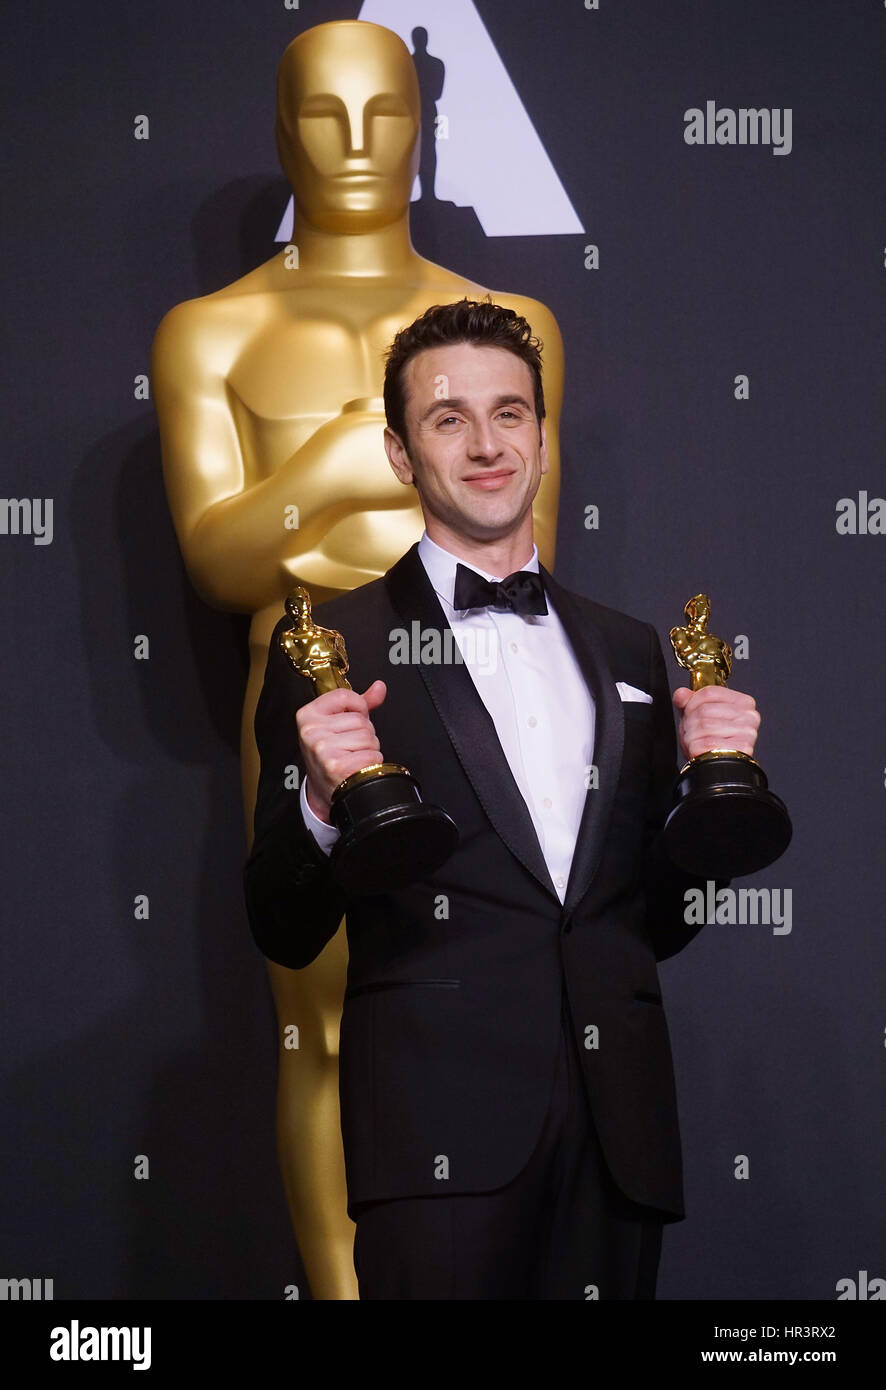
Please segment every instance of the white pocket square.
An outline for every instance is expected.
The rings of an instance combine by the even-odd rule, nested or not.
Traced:
[[[652,695],[638,688],[624,682],[617,682],[616,684],[621,700],[635,702],[652,703]]]

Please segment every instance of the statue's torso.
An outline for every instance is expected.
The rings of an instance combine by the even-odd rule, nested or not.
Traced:
[[[381,395],[385,352],[398,328],[427,307],[422,296],[404,297],[404,292],[363,287],[332,292],[327,288],[247,297],[235,307],[243,329],[237,357],[227,375],[232,411],[251,482],[261,481],[299,448],[322,423],[338,415],[346,401]],[[382,457],[385,471],[391,492],[399,485]]]
[[[230,361],[221,365],[228,387],[228,400],[244,464],[246,490],[274,473],[325,423],[339,416],[346,402],[382,396],[385,354],[396,332],[436,302],[479,292],[480,288],[428,263],[427,283],[310,276],[296,269],[285,273],[299,283],[284,289],[260,281],[250,288],[266,267],[202,302],[222,323]],[[387,570],[420,536],[423,523],[416,492],[396,480],[383,451],[384,418],[377,410],[377,448],[371,457],[353,457],[348,468],[373,469],[373,501],[339,520],[293,563],[293,583],[305,582],[316,602],[373,579]],[[261,652],[280,613],[281,602],[277,596],[253,618],[251,641]]]

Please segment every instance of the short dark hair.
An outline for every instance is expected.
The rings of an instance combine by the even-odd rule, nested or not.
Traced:
[[[405,420],[405,393],[403,387],[403,372],[407,363],[422,350],[465,342],[481,346],[501,347],[512,352],[529,366],[534,380],[534,406],[539,423],[546,416],[542,383],[542,342],[534,336],[527,320],[511,309],[497,304],[488,295],[484,301],[464,299],[448,304],[431,306],[411,324],[398,332],[387,352],[383,396],[387,423],[408,448]]]

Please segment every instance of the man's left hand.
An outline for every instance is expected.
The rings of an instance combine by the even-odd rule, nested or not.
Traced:
[[[687,760],[702,753],[716,749],[732,749],[753,755],[761,717],[751,696],[723,686],[707,686],[693,692],[689,687],[680,687],[673,692],[673,703],[681,715],[678,732],[681,747]]]

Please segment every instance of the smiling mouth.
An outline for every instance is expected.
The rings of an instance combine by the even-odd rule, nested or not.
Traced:
[[[478,486],[483,489],[490,489],[504,482],[513,475],[515,470],[497,470],[486,473],[464,477],[463,481]]]

